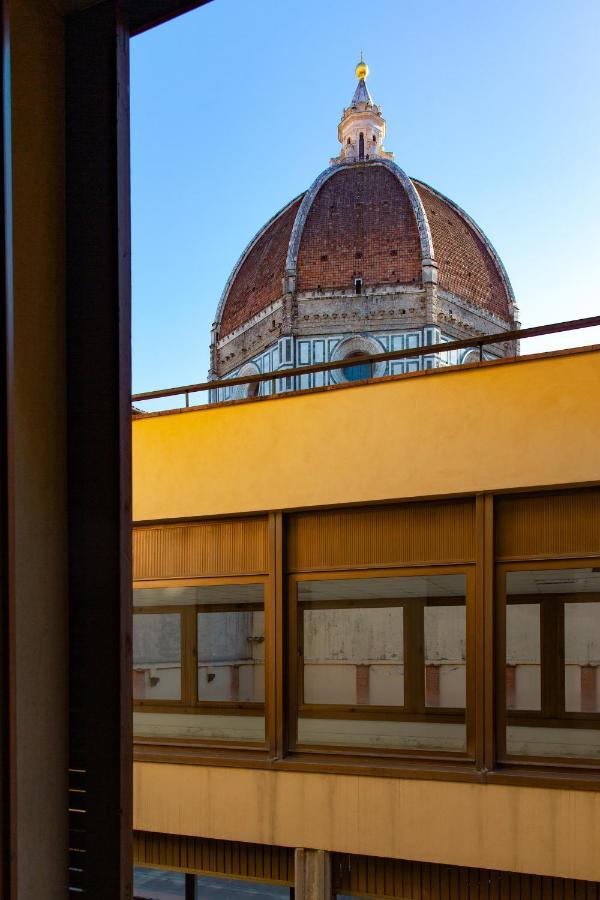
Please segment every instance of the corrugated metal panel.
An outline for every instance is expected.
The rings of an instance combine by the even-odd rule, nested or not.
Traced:
[[[334,854],[332,865],[333,893],[407,900],[547,900],[600,900],[600,883],[500,871],[342,854]]]
[[[288,531],[288,566],[290,571],[298,571],[405,564],[469,562],[475,559],[475,503],[471,500],[433,503],[415,503],[365,508],[356,508],[300,513],[290,517]]]
[[[500,497],[496,499],[496,558],[500,559],[524,557],[547,557],[573,556],[600,553],[600,489],[584,490],[547,494]]]
[[[268,565],[268,529],[266,517],[202,521],[171,525],[149,526],[139,526],[133,529],[133,565],[134,579],[153,579],[173,577],[213,576],[233,574],[253,574],[266,572]]]
[[[233,877],[285,885],[294,885],[294,849],[196,837],[172,835],[135,831],[133,844],[134,866],[152,866],[183,871],[193,874],[207,874]]]

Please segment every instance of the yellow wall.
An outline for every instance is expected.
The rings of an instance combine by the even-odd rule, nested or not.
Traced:
[[[133,426],[134,520],[199,516],[528,487],[600,481],[600,350],[566,355],[554,355],[507,364],[462,369],[334,390],[138,419]]]
[[[600,881],[600,793],[591,792],[337,775],[294,773],[217,767],[135,763],[134,828],[142,830],[382,856]]]
[[[135,520],[193,517],[264,510],[600,481],[600,351],[596,350],[395,380],[344,389],[138,419],[133,423]],[[136,763],[134,820],[136,829],[281,845],[305,847],[594,880],[600,880],[600,793],[581,791],[232,768]]]

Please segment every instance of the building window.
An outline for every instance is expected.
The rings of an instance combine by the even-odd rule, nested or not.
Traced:
[[[133,640],[133,691],[134,699],[147,701],[180,700],[181,696],[181,614],[173,613],[145,611],[134,619]]]
[[[293,599],[297,646],[290,656],[299,662],[291,680],[295,683],[297,710],[297,743],[299,747],[353,748],[407,753],[427,751],[453,755],[467,753],[467,695],[472,666],[467,649],[467,617],[472,614],[468,597],[468,574],[432,568],[423,574],[390,575],[356,572],[349,576],[292,576],[289,594]]]
[[[358,364],[346,366],[342,369],[344,379],[347,381],[358,381],[368,379],[373,376],[373,363],[364,362]],[[349,354],[345,359],[349,360],[366,355],[361,351],[356,351]]]
[[[155,868],[135,867],[133,880],[134,900],[179,900],[185,900],[185,873],[181,872],[163,870]]]
[[[363,282],[363,278],[355,278],[354,281],[355,293],[359,296],[362,292]]]
[[[364,134],[361,132],[359,136],[359,159],[364,159],[365,152],[364,145],[365,144],[364,139]]]
[[[188,874],[181,871],[177,871],[146,867],[134,867],[134,900],[185,900],[191,895],[197,900],[232,900],[236,898],[252,900],[286,900],[290,897],[290,887],[279,884],[262,882],[255,880],[237,878]]]
[[[169,737],[207,739],[211,741],[235,741],[239,743],[262,743],[265,739],[265,648],[264,583],[249,580],[242,583],[229,579],[212,580],[194,579],[194,583],[170,582],[164,586],[134,589],[134,733],[138,738],[157,739]]]
[[[551,566],[544,563],[502,569],[500,577],[504,604],[501,654],[505,697],[499,730],[507,759],[554,759],[575,758],[597,762],[600,757],[600,569],[585,563],[577,565],[570,562]]]

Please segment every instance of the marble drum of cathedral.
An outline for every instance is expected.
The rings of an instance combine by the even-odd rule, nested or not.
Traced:
[[[222,295],[212,330],[210,379],[278,371],[283,374],[276,382],[278,391],[308,388],[479,360],[479,351],[468,350],[420,356],[369,365],[351,363],[354,356],[409,349],[518,328],[518,312],[510,282],[501,260],[480,228],[459,206],[429,186],[407,176],[383,147],[386,124],[366,85],[367,67],[363,60],[356,68],[358,84],[350,106],[344,110],[338,129],[341,151],[308,189],[273,216],[250,242],[230,275]],[[271,391],[271,381],[216,391],[213,400],[233,399]],[[284,369],[331,361],[347,364],[329,372],[284,377]],[[485,359],[515,353],[514,344],[491,345]]]

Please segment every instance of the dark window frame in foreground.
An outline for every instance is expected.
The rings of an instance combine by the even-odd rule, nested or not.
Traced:
[[[131,568],[131,265],[129,115],[129,39],[134,35],[202,5],[208,0],[106,0],[79,9],[75,1],[65,17],[66,219],[66,368],[68,389],[67,468],[69,503],[70,689],[70,767],[85,784],[85,814],[72,822],[72,834],[84,833],[85,865],[80,874],[87,898],[130,898],[132,875]],[[97,658],[116,661],[98,678]],[[10,121],[10,101],[4,93],[4,121]]]

